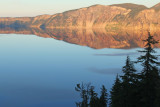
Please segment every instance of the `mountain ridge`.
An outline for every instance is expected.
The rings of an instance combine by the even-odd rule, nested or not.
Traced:
[[[23,25],[29,27],[35,27],[39,28],[43,27],[48,28],[95,28],[116,29],[156,29],[160,27],[160,3],[150,8],[145,7],[147,6],[128,3],[123,3],[125,4],[102,5],[97,4],[91,6],[73,10],[66,11],[62,13],[58,13],[53,15],[41,15],[34,17],[20,17],[12,18],[8,17],[4,18],[0,18],[0,27],[8,26],[16,24],[17,26],[19,25]]]
[[[150,8],[157,10],[155,11],[159,11],[160,9],[160,3],[157,4]]]

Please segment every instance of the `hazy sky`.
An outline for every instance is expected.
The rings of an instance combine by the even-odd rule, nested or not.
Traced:
[[[29,16],[34,16],[44,14],[53,14],[62,12],[68,10],[75,9],[83,7],[85,7],[96,4],[108,5],[113,4],[125,3],[129,3],[142,4],[148,7],[150,7],[160,2],[159,0],[0,0],[0,17],[12,17]]]

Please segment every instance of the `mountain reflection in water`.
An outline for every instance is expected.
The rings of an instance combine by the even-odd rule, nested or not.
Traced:
[[[31,34],[46,38],[53,38],[58,40],[62,40],[66,42],[83,46],[87,46],[95,49],[110,48],[114,48],[127,49],[131,48],[144,47],[144,45],[145,43],[141,41],[147,38],[148,31],[140,31],[130,30],[126,31],[120,30],[112,31],[108,31],[104,29],[46,29],[28,28],[0,28],[0,33],[3,34]],[[152,31],[151,33],[155,38],[156,40],[160,40],[160,31]],[[160,47],[160,44],[159,44],[154,47]]]

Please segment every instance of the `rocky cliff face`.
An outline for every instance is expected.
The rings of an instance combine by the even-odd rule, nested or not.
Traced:
[[[0,18],[0,26],[12,25],[16,24],[19,25],[23,25],[27,26],[41,28],[39,27],[54,28],[97,28],[116,29],[145,29],[156,30],[160,28],[160,4],[158,4],[152,7],[153,8],[148,8],[142,5],[140,5],[125,3],[127,4],[117,4],[108,6],[100,5],[96,5],[88,7],[75,10],[68,11],[63,13],[52,15],[43,15],[35,17],[13,18]]]

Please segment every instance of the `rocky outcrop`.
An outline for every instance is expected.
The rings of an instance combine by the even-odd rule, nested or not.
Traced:
[[[137,29],[142,30],[140,29],[151,30],[156,30],[160,28],[160,4],[158,4],[150,8],[148,8],[142,5],[140,5],[125,3],[127,4],[118,4],[106,6],[104,5],[94,5],[89,7],[68,11],[66,11],[66,12],[53,15],[43,15],[35,17],[13,18],[0,18],[0,25],[1,27],[13,25],[16,26],[20,25],[22,26],[26,26],[40,28],[88,28],[97,28],[112,29],[110,30],[117,29]]]

